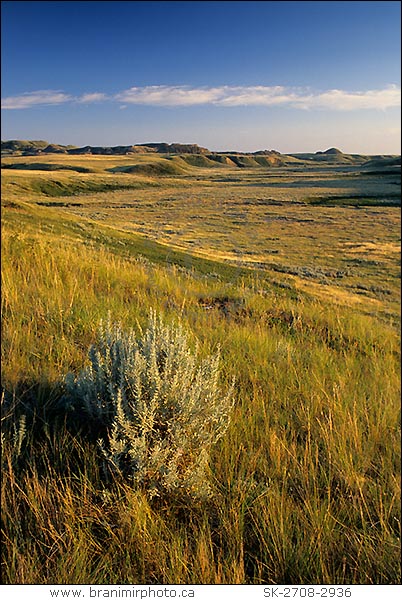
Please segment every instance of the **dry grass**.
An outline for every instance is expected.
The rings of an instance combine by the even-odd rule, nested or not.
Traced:
[[[395,246],[398,242],[397,208],[363,209],[310,207],[290,202],[283,206],[260,204],[248,183],[256,176],[245,170],[239,186],[218,182],[219,168],[200,176],[200,168],[182,182],[153,181],[155,188],[72,197],[84,207],[42,207],[35,203],[52,200],[31,188],[24,197],[19,187],[11,193],[13,177],[23,177],[28,188],[33,173],[7,172],[3,197],[2,266],[4,433],[2,495],[3,531],[2,579],[8,583],[399,583],[400,574],[399,330],[395,327],[399,305]],[[122,480],[106,481],[90,424],[65,413],[59,402],[65,373],[81,371],[99,322],[109,313],[128,327],[146,323],[150,307],[158,310],[169,323],[178,318],[197,340],[205,357],[221,346],[223,387],[236,378],[236,402],[229,430],[212,451],[209,469],[215,495],[207,501],[156,500]],[[154,244],[165,222],[174,230],[163,239],[185,249],[186,224],[191,222],[200,260],[173,253],[182,266],[166,263],[163,247]],[[229,259],[236,244],[254,254],[253,270],[205,260],[218,257],[219,250]],[[281,252],[275,259],[288,272],[257,264],[271,248]],[[352,273],[339,278],[323,275],[322,270],[337,271],[353,258]],[[19,453],[17,441],[21,414],[26,416],[26,434]],[[147,239],[141,240],[125,227],[138,228],[139,214]],[[99,157],[99,165],[117,164],[116,157]],[[69,173],[56,176],[79,182],[86,177]],[[80,166],[98,158],[73,157]],[[136,208],[122,209],[121,202],[136,202]]]

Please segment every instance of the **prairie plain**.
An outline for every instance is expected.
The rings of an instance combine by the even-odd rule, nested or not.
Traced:
[[[140,154],[116,156],[42,154],[38,156],[7,156],[2,159],[2,223],[3,425],[5,433],[3,456],[3,580],[10,583],[398,583],[400,576],[400,457],[399,400],[400,378],[400,172],[384,160],[319,162],[308,156],[295,156],[279,166],[213,161],[201,155]],[[104,481],[93,433],[65,410],[61,401],[65,374],[81,370],[100,321],[108,316],[128,327],[144,324],[152,308],[170,322],[180,319],[206,356],[220,347],[222,356],[221,381],[224,388],[235,377],[235,407],[227,434],[213,448],[209,466],[215,494],[206,502],[183,499],[153,499],[124,480]]]

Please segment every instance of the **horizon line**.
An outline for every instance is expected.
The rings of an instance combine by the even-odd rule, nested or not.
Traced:
[[[210,153],[225,154],[253,154],[265,152],[277,153],[281,155],[325,154],[330,150],[335,150],[344,155],[357,156],[400,156],[402,152],[391,152],[387,153],[383,152],[372,153],[358,152],[350,152],[342,150],[334,146],[329,146],[324,150],[318,150],[310,151],[306,150],[293,152],[282,152],[272,148],[260,148],[256,150],[250,150],[248,151],[235,149],[219,150],[210,149],[195,142],[165,142],[167,141],[142,143],[105,145],[95,144],[86,144],[82,145],[68,144],[63,144],[41,139],[27,139],[9,138],[11,139],[1,140],[1,144],[13,142],[21,142],[36,143],[40,142],[47,143],[48,146],[61,146],[66,148],[70,145],[74,149],[82,149],[87,147],[92,148],[110,148],[146,147],[152,145],[165,145],[170,146],[174,145],[187,146],[196,146],[202,150],[206,150]],[[45,154],[56,154],[53,152],[49,152]]]

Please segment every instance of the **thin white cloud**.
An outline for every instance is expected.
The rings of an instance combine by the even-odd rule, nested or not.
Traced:
[[[79,103],[85,103],[85,104],[103,101],[108,99],[106,98],[108,98],[106,94],[96,92],[98,93],[90,93],[84,94],[75,100]]]
[[[401,90],[395,84],[384,89],[352,92],[335,89],[323,92],[316,92],[281,86],[225,86],[209,88],[191,88],[187,86],[156,86],[134,87],[115,95],[116,100],[130,104],[135,104],[171,107],[190,106],[209,104],[226,107],[245,106],[289,106],[304,109],[320,108],[334,110],[384,109],[401,106]]]
[[[6,98],[1,100],[1,109],[26,109],[34,106],[47,105],[59,105],[71,101],[73,97],[61,91],[49,90],[40,90]]]
[[[101,92],[88,93],[75,97],[60,91],[37,91],[6,98],[2,102],[2,109],[25,109],[41,105],[56,105],[68,102],[73,102],[86,104],[108,100],[118,102],[125,106],[129,104],[166,107],[188,107],[200,105],[211,105],[223,107],[252,106],[287,106],[300,109],[325,109],[335,111],[348,111],[368,109],[383,110],[401,105],[401,90],[397,85],[391,85],[383,89],[360,91],[347,91],[336,89],[318,92],[306,89],[277,86],[234,86],[200,87],[155,85],[154,86],[132,87],[111,97]]]
[[[144,87],[133,87],[116,95],[115,99],[121,102],[135,104],[162,106],[190,106],[214,103],[221,97],[223,88],[190,88],[186,86],[146,86]]]
[[[282,86],[255,86],[243,87],[239,86],[233,87],[226,86],[221,89],[221,97],[214,103],[218,105],[231,107],[238,106],[270,106],[291,104],[293,100],[297,100],[297,95],[290,88],[286,88]]]
[[[314,95],[310,94],[305,97],[299,97],[294,101],[294,105],[304,108],[322,108],[345,111],[363,109],[384,109],[401,106],[401,89],[394,85],[391,85],[384,89],[380,90],[370,90],[362,92],[347,92],[336,89]]]

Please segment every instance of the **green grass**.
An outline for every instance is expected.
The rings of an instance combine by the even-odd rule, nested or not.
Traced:
[[[239,182],[223,184],[215,179],[220,168],[190,170],[182,180],[120,175],[137,189],[81,193],[87,178],[102,185],[113,162],[103,157],[97,174],[63,173],[57,176],[74,194],[54,205],[35,187],[39,173],[8,170],[3,182],[2,275],[3,429],[4,433],[2,493],[3,537],[2,574],[4,583],[254,583],[397,584],[400,580],[400,439],[399,420],[400,358],[398,263],[399,212],[393,207],[362,208],[310,206],[302,201],[312,188],[270,188],[267,196],[249,182],[268,185],[273,172],[253,174],[244,167]],[[108,481],[103,477],[99,452],[88,423],[64,411],[60,401],[65,373],[81,371],[100,322],[109,314],[128,328],[146,324],[151,307],[171,323],[179,318],[206,356],[222,348],[222,387],[228,387],[235,376],[235,408],[229,430],[213,449],[209,466],[214,495],[207,501],[158,501],[123,480]],[[94,157],[64,159],[66,163],[90,168]],[[18,432],[25,414],[27,436],[18,452]],[[322,193],[326,177],[316,171],[317,196]],[[54,172],[40,174],[41,181],[53,181]],[[283,171],[278,181],[292,179],[292,171]],[[188,227],[199,245],[187,243]],[[339,174],[339,190],[346,179]]]
[[[2,165],[2,168],[8,169],[27,170],[53,171],[64,170],[68,170],[75,171],[81,173],[88,173],[93,171],[85,167],[65,165],[61,164],[49,163],[36,163],[12,163],[8,164],[6,163]]]
[[[149,163],[141,163],[132,165],[115,167],[110,169],[111,172],[117,173],[122,173],[135,174],[158,177],[163,176],[177,176],[185,173],[184,167],[186,162],[182,161],[182,162],[183,168],[177,161],[176,164],[165,159],[161,159],[159,162],[154,161]]]

